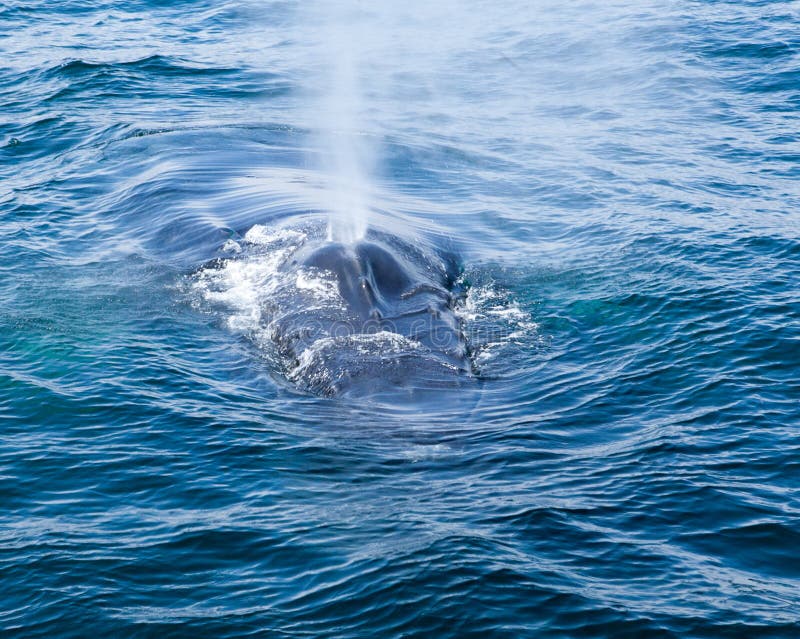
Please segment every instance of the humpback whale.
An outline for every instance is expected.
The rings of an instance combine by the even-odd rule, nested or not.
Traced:
[[[299,227],[253,225],[244,235],[227,241],[222,250],[229,256],[210,261],[195,272],[193,285],[207,301],[223,307],[229,327],[245,336],[269,363],[277,376],[302,391],[322,396],[395,394],[399,392],[417,395],[464,386],[476,378],[459,308],[466,293],[461,283],[458,259],[421,241],[411,241],[372,227],[361,240],[345,244],[329,240],[323,227],[312,223]]]
[[[196,283],[207,299],[234,307],[228,323],[254,343],[282,378],[304,391],[319,395],[371,395],[401,391],[417,393],[463,385],[475,376],[458,306],[464,294],[459,282],[459,262],[451,255],[383,231],[370,229],[362,240],[347,244],[330,241],[320,227],[270,229],[256,224],[235,245],[232,256],[206,265],[196,273]]]
[[[440,255],[428,254],[392,235],[374,233],[351,245],[334,242],[305,242],[279,269],[297,284],[308,276],[320,278],[333,289],[335,303],[306,305],[300,297],[272,313],[270,337],[289,366],[287,378],[308,390],[324,395],[383,392],[399,389],[432,389],[457,384],[472,371],[468,347],[456,308],[458,301],[457,266],[454,260]]]

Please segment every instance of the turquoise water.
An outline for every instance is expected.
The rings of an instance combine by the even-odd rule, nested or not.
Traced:
[[[552,2],[380,3],[345,14],[326,6],[279,2],[0,2],[0,632],[9,637],[800,637],[799,483],[800,371],[799,11],[795,2]],[[469,384],[418,398],[409,395],[326,397],[303,391],[265,351],[260,310],[268,294],[275,234],[322,224],[328,216],[324,134],[345,126],[330,114],[330,60],[339,58],[342,42],[323,37],[326,23],[347,42],[360,83],[346,140],[370,150],[368,168],[359,175],[374,223],[458,255],[466,294],[458,306],[477,375]]]

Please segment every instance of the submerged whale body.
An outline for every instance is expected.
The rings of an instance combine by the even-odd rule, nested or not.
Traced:
[[[318,240],[305,242],[279,267],[287,283],[271,303],[269,336],[286,364],[286,375],[294,383],[316,394],[377,393],[399,389],[428,390],[455,385],[471,374],[471,364],[461,322],[455,311],[458,297],[455,285],[457,271],[453,262],[425,252],[392,236],[373,233],[369,238],[350,245]]]

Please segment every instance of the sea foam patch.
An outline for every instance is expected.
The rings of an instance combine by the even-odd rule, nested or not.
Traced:
[[[525,311],[509,292],[490,281],[488,283],[465,287],[466,293],[456,308],[457,314],[461,317],[474,362],[482,370],[493,366],[509,345],[538,341],[539,335],[539,327],[529,312]]]

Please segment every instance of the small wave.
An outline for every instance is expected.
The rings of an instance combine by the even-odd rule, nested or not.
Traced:
[[[132,72],[151,73],[183,76],[204,75],[232,75],[241,71],[237,69],[224,67],[201,66],[180,58],[162,55],[152,55],[128,61],[100,62],[79,59],[68,59],[43,71],[45,76],[73,78],[100,72],[112,73],[119,72]]]

